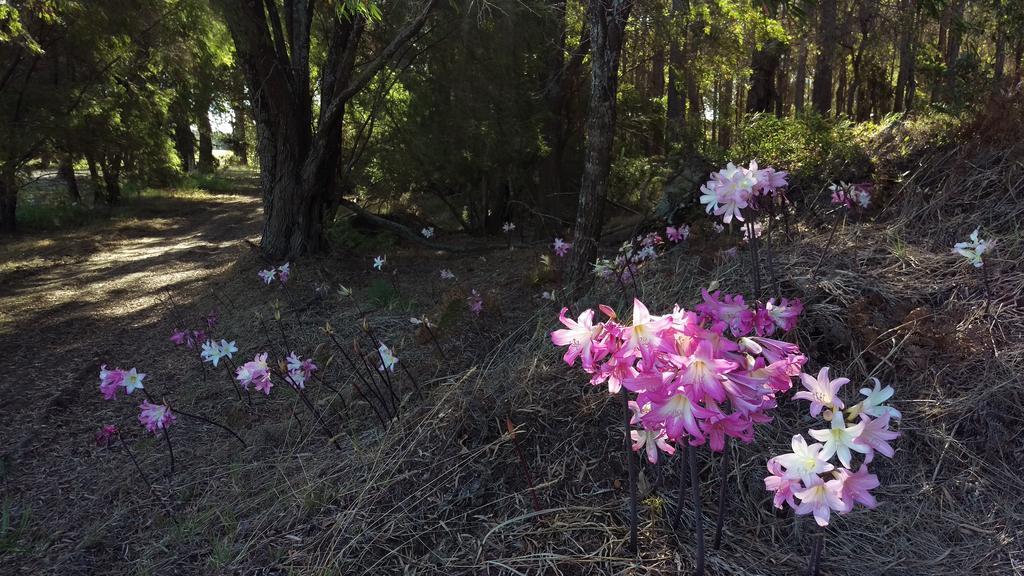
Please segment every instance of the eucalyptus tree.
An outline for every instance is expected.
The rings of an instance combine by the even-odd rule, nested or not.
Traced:
[[[438,1],[376,3],[354,0],[337,3],[306,0],[211,0],[221,11],[232,38],[237,57],[243,71],[257,131],[257,147],[264,204],[264,223],[260,248],[275,258],[289,258],[320,249],[323,244],[323,226],[335,189],[335,178],[342,147],[342,124],[347,104],[373,80],[380,71],[408,48],[425,27]],[[405,20],[400,27],[387,24],[398,19]],[[315,59],[311,57],[313,47],[320,47]]]

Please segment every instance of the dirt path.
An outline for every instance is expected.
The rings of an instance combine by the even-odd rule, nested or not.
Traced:
[[[93,384],[98,363],[143,356],[167,338],[156,324],[167,315],[169,294],[178,302],[188,302],[237,262],[245,248],[242,239],[255,239],[259,231],[260,201],[250,179],[239,179],[236,193],[188,193],[144,198],[128,208],[126,217],[112,219],[67,232],[28,235],[8,242],[0,252],[0,484],[15,514],[30,513],[29,534],[20,540],[38,548],[27,553],[57,563],[62,535],[34,531],[46,524],[40,517],[75,511],[68,499],[78,497],[83,491],[74,478],[62,478],[69,469],[89,458],[90,436],[109,408],[97,397]],[[0,538],[0,557],[8,551]]]

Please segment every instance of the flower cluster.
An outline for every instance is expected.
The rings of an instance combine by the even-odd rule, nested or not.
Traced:
[[[170,337],[170,341],[177,346],[185,346],[190,350],[196,347],[197,344],[206,340],[206,333],[202,330],[182,330],[174,328]]]
[[[831,192],[831,200],[833,204],[840,205],[850,208],[856,205],[863,209],[867,209],[871,201],[870,184],[848,184],[842,181],[837,184],[833,184],[828,188]]]
[[[235,341],[228,342],[222,338],[219,343],[212,340],[207,340],[202,346],[200,355],[203,361],[211,363],[214,367],[218,366],[220,359],[225,358],[232,359],[234,353],[238,351]]]
[[[481,294],[476,289],[472,289],[470,295],[467,299],[467,303],[469,308],[472,313],[478,316],[481,314],[483,306],[483,299]]]
[[[553,250],[557,257],[564,257],[572,247],[572,244],[566,242],[561,238],[554,238],[553,246]]]
[[[891,386],[882,387],[879,381],[873,377],[874,387],[859,390],[864,399],[847,409],[839,394],[840,389],[850,381],[846,378],[829,379],[829,367],[820,370],[816,378],[806,374],[799,374],[805,389],[795,394],[794,399],[810,400],[810,415],[817,417],[821,414],[829,424],[828,428],[808,430],[808,434],[818,442],[808,445],[802,434],[793,435],[791,445],[793,452],[771,458],[767,465],[769,474],[764,480],[766,489],[774,493],[774,505],[781,509],[785,502],[800,515],[812,513],[820,526],[827,526],[832,510],[841,514],[849,513],[859,503],[871,509],[878,505],[870,491],[880,485],[877,476],[869,473],[867,466],[872,462],[876,453],[890,458],[895,454],[890,442],[900,435],[889,428],[890,420],[898,420],[901,415],[896,409],[884,404],[895,392]],[[853,452],[863,455],[859,467],[854,471]],[[837,459],[838,466],[829,461]]]
[[[432,238],[434,235],[434,228],[432,227],[426,227],[421,230],[421,235],[428,239]]]
[[[671,226],[666,227],[666,236],[672,243],[678,243],[687,239],[690,233],[690,227],[684,224],[677,227]]]
[[[102,426],[100,430],[95,433],[95,439],[96,445],[102,447],[111,445],[118,434],[118,429],[116,425],[110,424]]]
[[[975,267],[979,268],[983,267],[983,255],[991,249],[993,242],[984,240],[979,238],[979,229],[975,229],[970,236],[970,241],[956,243],[953,248],[953,252],[959,254],[965,258]]]
[[[144,400],[140,406],[140,410],[139,421],[147,430],[156,434],[159,430],[163,430],[169,428],[176,421],[176,417],[166,403],[154,404]]]
[[[382,372],[386,370],[394,373],[397,364],[399,360],[394,354],[390,348],[383,343],[380,343],[378,350],[381,362],[378,366],[378,370]]]
[[[290,263],[286,263],[278,267],[273,267],[265,270],[261,270],[258,274],[265,284],[269,285],[276,279],[280,281],[283,284],[287,282],[290,276]]]
[[[453,280],[457,277],[449,269],[445,268],[440,270],[440,278],[443,280]]]
[[[136,390],[145,390],[143,384],[146,374],[138,372],[136,368],[128,370],[117,368],[112,370],[108,369],[106,365],[102,365],[99,374],[100,383],[99,388],[105,400],[116,400],[117,391],[123,388],[126,394],[130,394]],[[145,399],[140,406],[140,413],[139,420],[147,429],[154,432],[168,427],[175,422],[175,417],[166,404],[153,404]],[[96,436],[97,445],[106,445],[110,443],[117,432],[116,426],[107,425]]]
[[[270,370],[267,360],[268,353],[264,352],[255,355],[253,360],[245,363],[237,368],[235,378],[243,388],[248,390],[251,385],[257,390],[269,395],[273,384],[271,380]]]
[[[594,264],[594,274],[605,280],[614,280],[625,284],[631,282],[642,265],[656,259],[658,255],[658,248],[666,243],[657,232],[650,232],[622,243],[615,258],[598,258]],[[671,241],[676,242],[683,240],[689,235],[689,227],[684,225],[678,228],[668,227],[666,234]]]
[[[304,389],[306,381],[311,378],[313,373],[317,371],[318,367],[314,361],[310,358],[304,359],[293,351],[286,357],[287,379],[292,386],[297,389]]]
[[[706,213],[724,217],[722,221],[728,225],[734,218],[740,221],[745,221],[741,211],[747,207],[757,209],[757,200],[759,196],[776,196],[788,185],[787,178],[788,174],[784,171],[778,171],[770,167],[759,170],[756,162],[751,161],[748,168],[728,163],[726,167],[712,174],[710,180],[701,187],[700,203],[706,205]]]
[[[671,454],[675,446],[708,444],[713,451],[723,451],[727,436],[750,442],[755,424],[771,421],[766,412],[776,406],[775,394],[789,389],[806,360],[796,345],[762,336],[743,336],[755,327],[756,312],[745,305],[741,296],[727,296],[721,300],[705,292],[705,302],[689,312],[677,306],[665,316],[653,316],[642,302],[634,300],[632,324],[620,323],[612,309],[600,306],[609,319],[595,325],[593,309],[584,311],[575,322],[566,316],[567,309],[563,308],[559,319],[566,328],[550,333],[553,344],[567,347],[563,360],[571,366],[580,358],[583,370],[591,375],[591,385],[607,384],[610,393],[616,394],[623,388],[636,395],[629,405],[634,412],[632,423],[642,428],[631,432],[635,450],[645,449],[650,462],[656,462],[659,451]],[[778,328],[792,328],[800,307],[789,305]]]
[[[105,364],[101,366],[99,375],[100,379],[99,389],[106,400],[114,400],[119,389],[123,388],[126,394],[130,394],[135,390],[144,388],[143,384],[146,374],[140,373],[134,368],[127,370],[116,368],[112,370],[108,370]]]

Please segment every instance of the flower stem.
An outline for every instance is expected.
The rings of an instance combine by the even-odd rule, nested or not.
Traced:
[[[185,412],[177,408],[173,408],[173,412],[183,416],[207,423],[219,428],[229,433],[245,447],[247,446],[246,442],[233,430],[227,426],[199,415]]]
[[[119,432],[118,431],[117,436],[126,450],[138,473],[153,495],[157,496],[154,487],[143,470],[134,454]]]
[[[696,554],[694,576],[703,576],[704,572],[705,558],[705,549],[703,525],[703,519],[701,511],[701,502],[699,470],[697,466],[697,450],[691,447],[688,454],[693,502]]]
[[[424,326],[426,329],[441,359],[447,360],[442,348],[435,334],[427,322],[424,322]]]
[[[760,298],[760,276],[759,253],[758,239],[757,237],[753,219],[749,219],[746,223],[750,245],[751,272],[753,285],[754,299],[756,300]]]
[[[991,301],[991,292],[989,278],[988,268],[983,261],[981,266],[984,286],[986,295],[986,299],[984,311],[984,314],[988,315]]]
[[[623,442],[624,452],[627,462],[629,478],[629,496],[630,500],[629,509],[630,532],[629,541],[629,550],[635,553],[638,551],[637,540],[638,536],[637,501],[637,472],[636,461],[631,448],[630,426],[631,414],[628,403],[628,396],[624,386],[619,394],[622,402],[624,423],[624,438]]]
[[[819,572],[821,555],[822,553],[824,537],[824,532],[819,529],[816,532],[813,538],[813,542],[808,564],[808,576],[818,576]]]
[[[685,500],[688,477],[688,454],[691,448],[684,438],[684,443],[678,457],[679,479],[677,504],[672,523],[673,529],[677,529],[680,522],[683,505]]]
[[[831,232],[822,250],[822,253],[816,265],[811,274],[811,280],[814,280],[818,271],[826,256],[829,250],[840,222],[845,213],[842,209],[837,209],[836,215]]]
[[[540,503],[534,486],[534,482],[524,453],[519,445],[514,425],[510,419],[506,417],[506,426],[507,430],[510,435],[513,446],[521,465],[523,472],[526,481],[531,495],[532,505],[535,512],[539,513],[541,509]]]
[[[170,468],[168,476],[169,479],[173,477],[175,469],[175,459],[171,442],[169,434],[166,428],[162,428],[163,435],[168,449],[170,460]]]
[[[726,511],[726,507],[728,494],[728,469],[730,462],[730,454],[728,438],[726,438],[720,464],[721,469],[720,475],[718,511],[713,543],[713,547],[716,551],[720,548]]]
[[[353,387],[363,400],[369,404],[381,421],[382,426],[386,428],[386,422],[391,419],[386,404],[363,374],[358,368],[353,359],[347,353],[344,348],[336,338],[333,333],[328,332],[328,337],[340,352],[347,362],[352,370],[370,394],[374,396],[380,403],[380,409],[371,401],[359,386],[353,382]],[[384,415],[380,414],[382,410]]]
[[[391,398],[393,412],[396,418],[398,417],[398,408],[401,402],[395,392],[393,383],[381,351],[382,344],[376,337],[365,318],[362,327],[364,334],[369,337],[380,362],[380,368],[378,371],[382,381],[382,385],[386,388]],[[371,370],[368,365],[367,370]]]

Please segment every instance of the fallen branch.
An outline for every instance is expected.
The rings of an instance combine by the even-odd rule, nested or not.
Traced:
[[[340,204],[365,219],[372,224],[396,234],[401,237],[436,250],[451,252],[470,252],[474,249],[437,243],[424,237],[420,234],[404,225],[379,215],[372,213],[353,201],[343,198],[339,198]]]

